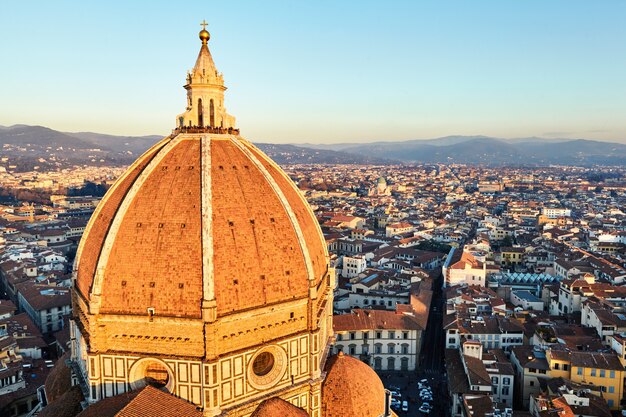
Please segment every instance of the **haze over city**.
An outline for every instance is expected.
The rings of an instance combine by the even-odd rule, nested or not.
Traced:
[[[508,137],[580,138],[626,142],[626,58],[621,51],[626,40],[625,3],[617,1],[435,2],[301,2],[161,2],[93,2],[19,2],[4,7],[0,28],[3,63],[0,81],[0,125],[26,124],[47,126],[60,131],[89,131],[125,135],[169,134],[184,102],[182,63],[197,54],[196,45],[188,40],[196,34],[199,16],[207,18],[211,51],[229,89],[228,111],[237,116],[238,125],[250,140],[277,143],[325,143],[420,139],[460,134]]]

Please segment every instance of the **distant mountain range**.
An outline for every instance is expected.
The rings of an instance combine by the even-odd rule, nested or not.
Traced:
[[[574,165],[626,165],[626,144],[580,139],[546,139],[534,137],[527,138],[505,139],[482,136],[449,136],[435,139],[402,141],[398,142],[349,143],[325,145],[305,144],[299,145],[317,149],[334,150],[352,154],[367,155],[388,159],[399,160],[406,163],[456,163],[498,165],[546,165],[551,164]]]
[[[573,165],[626,165],[626,145],[622,144],[580,139],[545,139],[533,137],[508,140],[483,136],[449,136],[443,138],[394,142],[350,143],[325,145],[307,144],[277,144],[257,143],[258,147],[280,164],[386,164],[409,163],[459,163],[493,165],[546,165],[550,164]],[[40,126],[15,125],[8,127],[0,126],[0,156],[11,165],[16,165],[18,170],[30,170],[37,166],[41,170],[72,165],[128,165],[162,137],[157,135],[136,137],[108,135],[88,132],[69,133],[61,132]]]
[[[132,163],[136,158],[158,140],[160,136],[127,137],[106,135],[86,132],[74,133],[61,132],[40,126],[16,125],[8,127],[0,126],[0,155],[10,166],[16,166],[19,171],[33,170],[36,166],[41,170],[65,167],[75,165],[124,165]]]

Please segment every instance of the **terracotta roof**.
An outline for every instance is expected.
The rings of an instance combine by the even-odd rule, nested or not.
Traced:
[[[174,416],[179,417],[202,417],[203,413],[194,405],[167,393],[150,386],[146,386],[123,409],[114,416],[119,417],[170,417]]]
[[[250,417],[309,417],[309,415],[306,411],[291,404],[280,398],[275,397],[270,399],[266,400],[261,403]]]
[[[70,358],[70,352],[67,352],[57,360],[54,367],[46,379],[45,384],[45,391],[48,402],[53,402],[71,389],[71,369],[65,364],[65,360]]]
[[[336,331],[344,331],[384,329],[417,330],[423,330],[415,316],[392,311],[378,310],[371,310],[353,309],[352,313],[333,316],[333,329]]]
[[[135,398],[139,394],[140,390],[136,390],[111,397],[105,398],[91,405],[75,417],[113,417],[117,416],[117,413],[129,404],[131,400]]]
[[[383,384],[376,373],[366,364],[352,357],[339,353],[328,360],[325,367],[326,377],[322,385],[322,416],[327,417],[378,417],[384,414],[385,406],[385,392]]]
[[[42,411],[37,414],[38,417],[75,417],[82,409],[81,403],[84,399],[81,390],[79,386],[73,386],[53,402],[50,402]]]
[[[101,312],[117,314],[145,314],[148,307],[153,307],[157,316],[200,318],[204,275],[212,275],[218,316],[281,301],[309,297],[309,279],[319,283],[326,274],[327,266],[326,245],[312,210],[291,180],[265,155],[244,139],[229,135],[180,134],[163,140],[137,160],[104,197],[86,229],[77,256],[77,290],[89,300],[97,267],[102,269]],[[210,259],[204,266],[203,259]]]

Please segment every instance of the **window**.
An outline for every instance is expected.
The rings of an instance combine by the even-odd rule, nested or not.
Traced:
[[[614,404],[614,400],[610,399],[607,401],[608,403],[609,408],[612,408]]]
[[[408,339],[409,337],[409,333],[407,332],[403,332],[403,337],[404,339]]]
[[[363,332],[363,339],[366,339],[366,341],[369,337],[369,332]]]
[[[409,354],[409,346],[405,344],[403,344],[402,347],[402,354]]]
[[[564,371],[568,371],[569,369],[569,365],[567,364],[563,364],[563,369]]]
[[[356,353],[356,347],[354,345],[350,345],[349,348],[349,354],[351,355],[355,355]]]
[[[491,377],[491,381],[493,385],[497,385],[498,383],[498,377]],[[495,394],[495,391],[494,392]]]
[[[388,353],[390,354],[394,354],[395,352],[395,345],[393,344],[388,344]]]
[[[529,386],[534,386],[534,381],[530,381],[529,384]]]
[[[375,353],[377,354],[381,354],[382,352],[382,345],[380,344],[376,344],[375,347]]]
[[[354,332],[350,332],[350,340],[354,340],[355,338],[355,334]]]
[[[546,374],[546,370],[539,370],[538,372],[541,374]]]
[[[600,377],[603,377],[603,379],[606,375],[606,373],[604,369],[601,369],[600,372]]]
[[[612,370],[610,372],[610,378],[615,378],[615,372],[616,371]]]
[[[382,338],[382,332],[376,332],[376,338],[378,339]]]
[[[577,371],[577,375],[583,375],[583,369],[582,367],[578,367]]]
[[[449,338],[448,341],[449,344],[453,344],[455,343],[455,339],[453,338]]]
[[[592,376],[596,376],[596,370],[597,369],[593,368],[592,367],[590,375]]]
[[[609,386],[608,388],[608,392],[610,393],[614,393],[614,386]]]
[[[553,368],[553,369],[558,370],[560,369],[559,363],[554,363]]]
[[[502,390],[502,395],[509,395],[509,387],[503,387]]]
[[[337,334],[337,341],[342,341],[343,339],[343,335],[341,334]]]
[[[394,339],[395,339],[395,332],[393,331],[389,331],[389,338]]]
[[[505,385],[510,385],[510,378],[506,377],[503,377],[502,383]]]

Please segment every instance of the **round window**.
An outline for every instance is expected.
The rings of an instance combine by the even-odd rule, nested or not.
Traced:
[[[262,390],[270,388],[280,381],[284,377],[287,367],[288,360],[287,355],[284,349],[276,345],[271,345],[263,348],[253,355],[248,363],[248,382],[256,389]]]
[[[253,372],[258,376],[264,376],[268,374],[272,370],[274,366],[274,357],[271,353],[266,351],[261,353],[254,359],[253,366]]]

